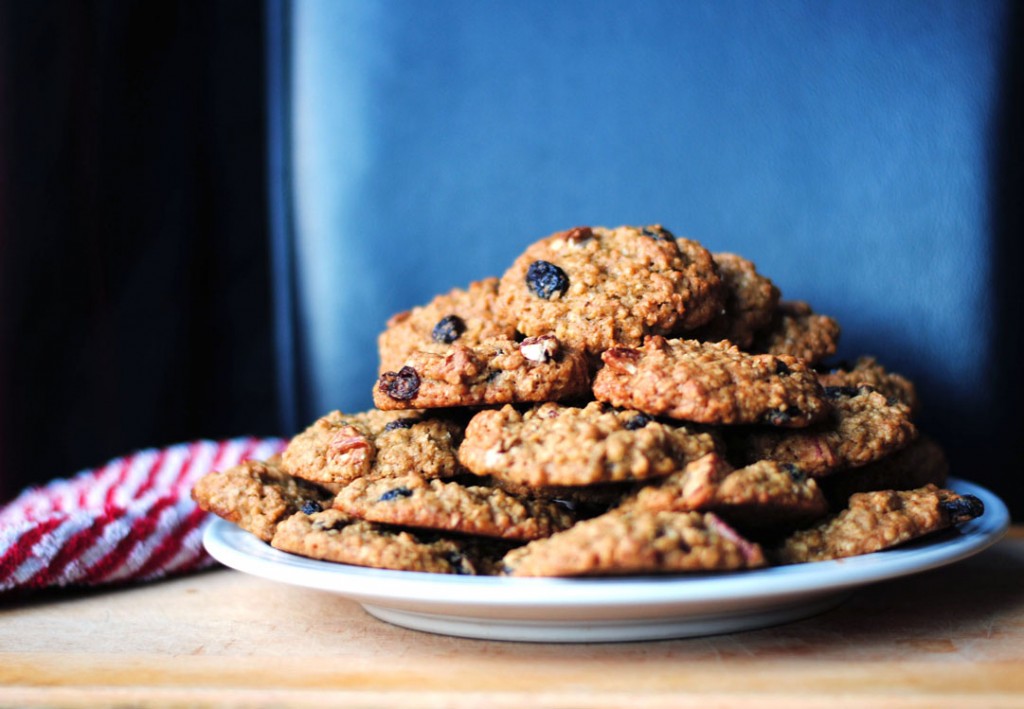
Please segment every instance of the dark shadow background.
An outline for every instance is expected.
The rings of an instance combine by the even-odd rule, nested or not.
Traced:
[[[264,164],[263,12],[259,2],[14,1],[0,4],[0,221],[0,498],[10,497],[25,485],[67,475],[138,448],[186,440],[279,432],[272,355]]]
[[[265,18],[263,2],[177,2],[0,0],[0,502],[27,485],[69,475],[135,449],[199,438],[285,434],[311,414],[280,398],[268,226]],[[984,416],[942,410],[931,431],[948,446],[956,470],[993,488],[1024,519],[1024,417],[1021,412],[1021,168],[1022,9],[1014,4],[992,151],[994,185],[990,219],[995,234],[996,362],[979,362],[991,381],[992,410]],[[926,401],[941,401],[941,382],[927,382]]]
[[[991,431],[977,449],[961,451],[959,456],[966,462],[976,458],[989,467],[993,487],[1007,503],[1015,521],[1024,519],[1024,379],[1024,260],[1024,123],[1024,3],[1015,3],[1012,7],[1008,46],[1004,62],[1002,88],[994,134],[992,163],[994,191],[991,208],[992,227],[994,231],[995,259],[993,272],[997,311],[994,319],[997,360],[990,369],[990,390],[997,393]]]

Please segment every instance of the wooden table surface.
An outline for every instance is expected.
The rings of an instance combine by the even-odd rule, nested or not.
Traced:
[[[99,592],[52,591],[28,599],[0,601],[0,706],[129,706],[474,707],[716,707],[742,704],[761,707],[1024,707],[1024,527],[1017,526],[999,544],[972,558],[948,567],[862,589],[840,607],[810,619],[768,629],[705,638],[624,644],[554,645],[490,642],[433,635],[392,626],[368,616],[359,606],[328,593],[275,583],[224,569],[134,588]]]

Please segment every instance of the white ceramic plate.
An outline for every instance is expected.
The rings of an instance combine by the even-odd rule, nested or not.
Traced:
[[[847,559],[723,574],[580,579],[531,579],[461,576],[382,570],[318,561],[278,551],[226,521],[215,519],[204,532],[204,546],[214,558],[233,569],[276,581],[337,593],[362,605],[372,616],[397,625],[429,632],[482,639],[545,642],[599,642],[661,639],[715,634],[763,627],[808,617],[837,605],[858,587],[927,570],[965,559],[995,543],[1008,530],[1009,514],[1001,500],[981,486],[953,479],[948,486],[959,492],[978,496],[985,504],[985,513],[979,518],[934,538],[885,551]]]

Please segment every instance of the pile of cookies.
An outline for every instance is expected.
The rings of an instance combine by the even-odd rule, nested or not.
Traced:
[[[776,285],[738,254],[715,253],[660,226],[578,227],[543,238],[529,247],[500,278],[483,279],[392,317],[379,338],[380,372],[372,391],[376,409],[357,413],[330,412],[291,439],[281,456],[206,475],[192,490],[196,503],[286,552],[347,564],[421,572],[526,576],[582,576],[727,571],[838,558],[881,550],[970,520],[984,513],[980,499],[943,489],[948,469],[941,447],[918,431],[914,421],[919,405],[913,384],[866,355],[849,365],[827,364],[836,351],[840,325],[801,302],[783,300]]]

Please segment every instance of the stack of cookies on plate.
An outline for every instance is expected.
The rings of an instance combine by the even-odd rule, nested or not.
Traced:
[[[964,522],[983,514],[981,500],[943,488],[948,469],[940,446],[918,432],[913,419],[919,406],[913,384],[867,355],[844,367],[824,364],[836,351],[840,325],[801,302],[781,300],[780,290],[749,261],[735,254],[713,252],[660,226],[619,228],[577,227],[532,243],[504,274],[437,296],[431,302],[391,317],[379,339],[380,373],[372,391],[376,410],[354,413],[329,412],[291,440],[280,457],[205,475],[192,492],[198,504],[286,552],[334,562],[408,571],[523,576],[581,576],[727,571],[838,558],[878,551]]]

